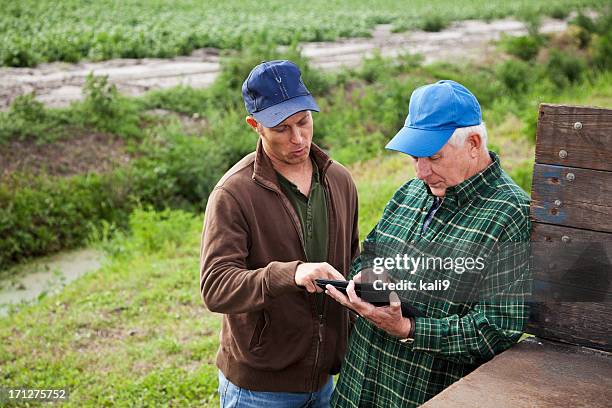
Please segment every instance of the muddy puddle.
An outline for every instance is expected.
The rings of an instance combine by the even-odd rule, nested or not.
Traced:
[[[66,285],[84,274],[98,270],[104,259],[103,253],[93,249],[81,249],[59,253],[49,257],[41,258],[31,262],[17,266],[9,272],[4,271],[0,280],[0,316],[4,316],[11,310],[11,306],[20,304],[33,302],[44,296],[59,292]]]

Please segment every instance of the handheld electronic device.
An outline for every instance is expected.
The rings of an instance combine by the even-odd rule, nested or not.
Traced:
[[[392,291],[386,290],[381,290],[375,289],[372,283],[359,283],[355,282],[355,291],[358,296],[364,300],[378,307],[383,306],[389,306],[389,296]],[[348,281],[334,280],[316,279],[315,282],[321,288],[325,290],[327,284],[331,285],[345,295],[347,295],[346,289],[348,285]],[[405,317],[425,317],[424,313],[415,307],[405,302],[401,302],[402,315]]]

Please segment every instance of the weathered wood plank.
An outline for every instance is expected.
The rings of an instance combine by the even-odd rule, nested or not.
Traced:
[[[612,317],[612,302],[547,302],[532,304],[530,308],[531,312],[529,321],[524,331],[538,336],[547,339],[585,346],[607,351],[612,351],[612,330],[610,330],[610,321]]]
[[[599,290],[595,288],[591,281],[583,284],[566,284],[558,282],[536,278],[533,283],[533,293],[532,298],[534,302],[542,302],[546,303],[553,302],[608,302],[612,303],[612,291],[608,285],[604,290]],[[607,318],[610,316],[604,316]]]
[[[582,168],[612,171],[612,110],[597,108],[541,104],[539,112],[536,146],[536,163],[552,164]]]
[[[427,408],[468,408],[485,406],[500,408],[529,407],[575,407],[608,408],[611,402],[612,374],[612,356],[608,353],[588,350],[580,347],[570,346],[538,339],[527,339],[486,363],[421,406]]]
[[[568,227],[534,223],[531,238],[531,248],[534,283],[534,300],[541,301],[612,301],[612,234],[578,229]]]
[[[564,242],[562,237],[567,237],[572,242],[612,242],[612,234],[608,233],[581,229],[555,225],[545,224],[534,222],[532,224],[531,242],[546,242],[555,243]]]
[[[536,164],[534,168],[532,195],[531,215],[535,221],[540,222],[606,232],[612,232],[612,172],[563,167],[554,165]]]

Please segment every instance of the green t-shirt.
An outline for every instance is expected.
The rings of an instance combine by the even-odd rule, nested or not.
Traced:
[[[296,211],[300,220],[304,241],[306,257],[308,262],[323,262],[327,261],[328,251],[328,239],[329,239],[327,206],[326,198],[324,189],[321,183],[318,168],[313,161],[313,170],[311,186],[308,197],[301,193],[296,185],[277,172],[279,184]]]
[[[326,262],[328,255],[328,248],[329,234],[327,205],[325,191],[320,181],[320,176],[316,164],[312,161],[313,171],[310,191],[307,197],[301,193],[298,187],[279,173],[277,172],[278,181],[283,191],[295,209],[300,220],[304,241],[304,246],[307,262]],[[321,316],[323,312],[323,305],[325,297],[325,293],[317,293],[317,311]]]

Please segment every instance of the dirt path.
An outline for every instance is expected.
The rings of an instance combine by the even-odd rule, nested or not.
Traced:
[[[60,107],[82,98],[81,88],[88,73],[93,71],[95,75],[108,75],[110,81],[116,84],[120,91],[129,95],[141,95],[151,89],[167,88],[182,84],[199,88],[208,86],[214,81],[220,70],[218,51],[213,49],[201,49],[188,56],[169,59],[122,59],[93,63],[86,62],[75,64],[57,63],[45,64],[35,68],[0,68],[0,109],[5,109],[15,96],[36,90],[37,98],[49,106]],[[336,69],[342,66],[354,67],[359,65],[363,58],[371,55],[377,49],[385,56],[392,56],[403,53],[422,53],[426,63],[441,60],[473,59],[485,57],[493,46],[489,42],[499,39],[502,34],[521,35],[527,33],[523,23],[511,18],[489,22],[470,20],[455,23],[443,31],[434,33],[417,31],[392,34],[389,25],[379,25],[374,29],[372,38],[362,39],[346,39],[335,42],[303,44],[303,54],[310,59],[314,66],[323,69]],[[564,31],[567,25],[563,20],[543,19],[540,32],[547,33]]]

